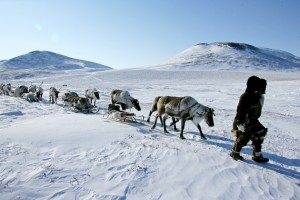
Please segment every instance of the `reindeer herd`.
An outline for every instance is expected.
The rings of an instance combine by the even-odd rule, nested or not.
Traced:
[[[43,88],[41,87],[43,83],[42,82],[39,86],[31,84],[29,87],[23,85],[19,86],[17,86],[14,90],[12,87],[10,83],[8,84],[1,84],[0,87],[0,94],[3,94],[9,96],[21,97],[30,102],[37,102],[42,100],[43,92]]]
[[[186,121],[191,120],[198,130],[202,139],[206,140],[199,123],[204,120],[209,127],[214,127],[214,122],[213,118],[214,114],[214,109],[210,108],[199,103],[192,97],[188,96],[181,97],[169,96],[159,96],[154,99],[147,121],[150,124],[150,118],[153,112],[157,111],[152,129],[155,129],[158,118],[160,119],[164,132],[168,133],[166,126],[166,121],[170,116],[172,120],[171,127],[172,125],[177,132],[176,123],[181,121],[181,125],[180,138],[184,140],[183,131],[184,130]],[[94,88],[85,90],[85,97],[80,97],[77,93],[69,91],[64,93],[62,97],[63,104],[73,107],[82,112],[93,112],[93,110],[96,106],[96,100],[100,100],[100,93]],[[28,87],[23,85],[12,89],[11,84],[0,84],[0,94],[17,97],[21,97],[30,102],[35,102],[42,101],[43,92],[42,83],[38,86],[32,84]],[[109,106],[114,105],[114,109],[119,104],[123,110],[134,108],[138,111],[142,110],[139,104],[139,101],[131,96],[128,91],[120,90],[113,90],[110,94],[111,103]],[[53,87],[50,87],[49,92],[49,102],[53,104],[57,104],[58,97],[61,90]]]

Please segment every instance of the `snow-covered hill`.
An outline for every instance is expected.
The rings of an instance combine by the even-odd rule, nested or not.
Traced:
[[[5,62],[7,61],[5,60],[1,60],[0,62],[0,66]]]
[[[0,70],[2,74],[1,77],[4,78],[12,78],[18,79],[18,78],[42,75],[51,74],[55,73],[55,74],[73,71],[75,70],[90,71],[100,71],[111,70],[112,68],[104,65],[92,62],[71,58],[66,56],[51,52],[47,51],[34,51],[27,54],[23,55],[4,61],[0,61]]]
[[[154,66],[154,69],[167,70],[205,70],[212,71],[219,70],[242,71],[251,71],[255,70],[270,71],[291,71],[300,70],[300,58],[293,55],[287,52],[265,48],[259,48],[248,44],[238,43],[230,43],[220,42],[218,43],[213,43],[209,44],[205,43],[201,43],[185,50],[164,63]]]

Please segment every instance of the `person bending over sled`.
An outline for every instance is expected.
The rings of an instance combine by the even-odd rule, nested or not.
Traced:
[[[244,145],[245,147],[250,140],[252,141],[253,153],[252,160],[263,163],[269,161],[269,159],[264,157],[261,152],[262,144],[266,135],[268,129],[263,126],[258,120],[261,115],[263,105],[264,101],[264,96],[266,88],[267,83],[265,79],[261,79],[256,76],[252,76],[248,78],[246,91],[241,95],[237,108],[236,115],[234,119],[232,133],[236,135],[236,140],[231,151],[230,155],[233,159],[238,160],[244,160],[240,153]]]

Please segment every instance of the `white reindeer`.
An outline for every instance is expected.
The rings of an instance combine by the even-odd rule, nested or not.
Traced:
[[[41,87],[43,83],[43,81],[38,87],[37,85],[36,91],[36,95],[40,102],[41,100],[42,102],[43,91],[44,91],[42,87]]]
[[[14,90],[14,96],[17,97],[24,97],[22,96],[26,93],[28,93],[28,87],[23,85],[19,86]]]
[[[93,89],[87,89],[85,92],[85,97],[91,100],[91,105],[93,101],[94,98],[94,107],[96,103],[97,98],[99,101],[100,97],[99,93],[96,88]]]
[[[43,91],[44,91],[42,87],[40,86],[38,86],[36,92],[36,96],[38,97],[39,101],[42,101]]]
[[[4,85],[2,89],[4,94],[5,95],[9,96],[13,94],[13,91],[11,89],[11,84],[9,83],[5,85]]]
[[[50,99],[49,100],[52,104],[55,103],[57,104],[58,94],[60,93],[56,88],[52,87],[50,87],[49,92],[49,97]]]
[[[28,89],[28,92],[35,93],[36,93],[37,87],[36,85],[32,85],[32,82]]]
[[[186,139],[183,135],[183,131],[185,126],[185,122],[188,120],[192,120],[192,121],[198,129],[200,133],[201,139],[206,139],[201,129],[200,122],[204,119],[207,124],[211,127],[214,126],[214,119],[213,121],[214,110],[199,103],[193,98],[189,96],[181,97],[176,97],[164,96],[159,99],[157,103],[157,107],[158,113],[156,116],[154,124],[152,127],[153,130],[155,127],[157,122],[157,118],[162,116],[164,113],[163,122],[164,132],[167,133],[169,132],[166,129],[166,119],[170,116],[181,120],[181,128],[180,139]]]
[[[115,104],[120,104],[123,110],[130,109],[133,107],[137,110],[140,111],[141,109],[138,100],[130,96],[129,92],[128,91],[118,90],[113,90],[110,95],[112,103]]]

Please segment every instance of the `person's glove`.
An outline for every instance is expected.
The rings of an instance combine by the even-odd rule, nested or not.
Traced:
[[[244,132],[245,132],[245,125],[243,124],[238,124],[237,127],[239,131]]]

